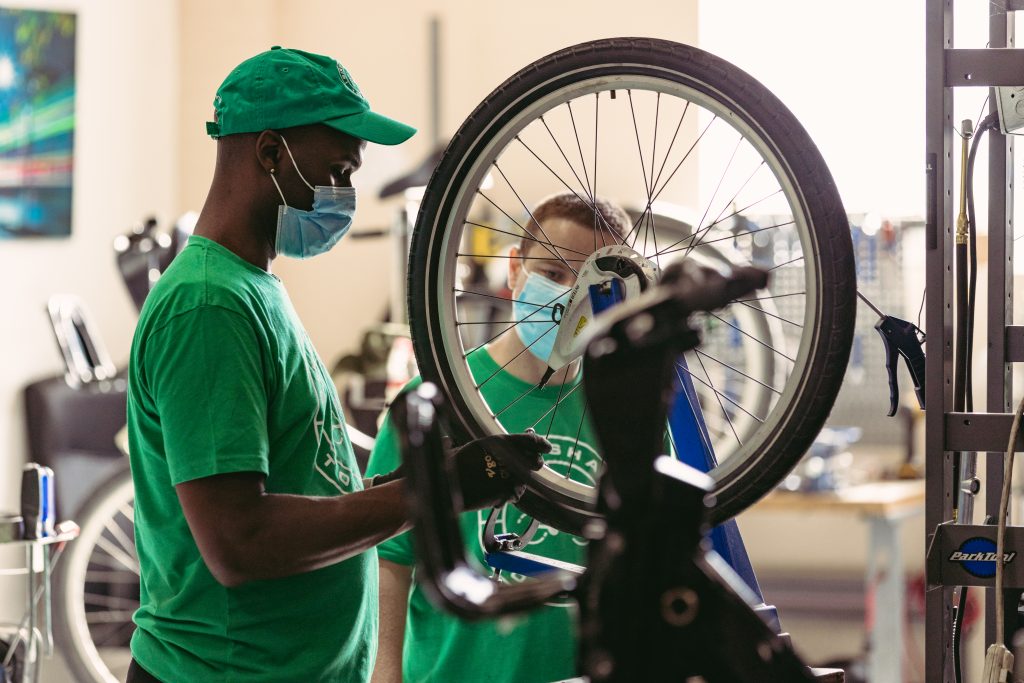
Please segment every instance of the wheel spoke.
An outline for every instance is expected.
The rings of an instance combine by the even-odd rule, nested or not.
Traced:
[[[462,257],[484,259],[502,259],[511,260],[512,256],[499,254],[488,254],[466,253],[459,252],[455,256]],[[586,259],[564,258],[559,257],[559,260],[571,269],[569,262],[578,263],[583,263]],[[530,256],[521,256],[516,258],[527,260],[542,260],[551,261],[551,258],[542,256],[538,257]]]
[[[793,225],[793,220],[783,223],[741,232],[710,240],[706,240],[701,243],[704,246],[719,242],[733,240],[739,237],[743,237],[753,235],[768,230],[777,229]],[[685,245],[677,248],[667,248],[656,254],[652,258],[685,251],[688,253],[690,249],[689,245]],[[681,244],[681,240],[675,244]]]
[[[117,596],[101,594],[90,592],[84,592],[84,604],[89,605],[103,607],[123,608],[133,611],[139,607],[139,601],[128,598]]]
[[[760,313],[787,323],[795,327],[802,329],[803,325],[789,320],[779,315],[770,312],[758,307],[745,302],[735,301],[731,303],[738,303]]]
[[[571,105],[571,102],[565,102],[566,106],[568,110],[577,145],[583,172],[586,182],[585,187],[589,197],[593,203],[595,201],[595,197],[590,190],[590,180],[587,171],[578,131]]]
[[[660,188],[657,188],[652,198],[652,204],[658,198],[667,187],[678,171],[690,156],[694,150],[707,133],[718,119],[717,115],[715,115],[700,134],[677,165],[675,167]],[[650,209],[650,203],[647,208]]]
[[[804,256],[800,256],[791,260],[768,269],[770,271],[790,265],[804,259]]]
[[[519,321],[513,320],[508,320],[496,321],[486,320],[484,321],[469,321],[457,322],[455,326],[459,327],[479,325],[500,325],[504,324],[513,325]],[[549,321],[537,320],[539,321],[529,321],[529,324],[542,324]]]
[[[551,305],[542,305],[517,299],[502,297],[491,294],[469,290],[454,288],[453,292],[457,294],[465,294],[485,298],[493,299],[508,302],[513,302],[526,304],[539,307],[540,308],[555,308]]]
[[[523,207],[527,212],[531,221],[537,228],[543,236],[546,241],[541,243],[556,259],[560,261],[576,276],[577,272],[559,252],[546,233],[542,224],[536,219],[528,205],[523,200],[518,192],[501,169],[496,161],[493,165],[505,181],[509,188]],[[519,226],[528,234],[533,235],[523,226]]]
[[[608,224],[606,220],[597,209],[596,204],[589,198],[582,197],[556,172],[528,145],[518,135],[514,138],[539,162],[570,192],[578,199],[588,205],[600,221],[602,227],[612,238],[614,242],[625,244],[623,237],[614,231]],[[568,160],[559,145],[559,150],[568,163]],[[557,140],[555,143],[558,146]]]
[[[727,394],[720,392],[710,384],[703,380],[687,368],[680,368],[692,378],[708,388],[719,397],[732,404],[738,409],[759,423],[763,423],[764,420],[751,413]]]
[[[783,353],[769,344],[755,337],[746,331],[727,321],[712,312],[707,313],[713,317],[752,340],[786,359],[795,364],[796,360]]]
[[[564,389],[572,363],[570,363],[565,365],[565,370],[563,374],[562,380],[559,386],[559,391],[554,404],[551,419],[545,432],[545,437],[549,436],[556,416],[558,407],[562,400],[562,393]]]
[[[482,382],[474,387],[478,390],[490,381],[509,365],[521,356],[553,330],[557,329],[557,323],[551,323],[551,328],[543,333],[520,351],[510,360],[500,367]]]
[[[94,644],[97,648],[104,646],[111,642],[121,642],[113,637],[119,636],[129,627],[135,627],[130,616],[126,619],[116,619],[121,623],[111,624],[113,628],[108,629],[107,633],[101,638],[93,638]],[[118,614],[116,616],[120,617],[122,615]]]
[[[543,116],[539,119],[547,131],[551,139],[558,149],[577,181],[579,182],[580,186],[584,193],[588,194],[588,199],[592,204],[593,198],[589,196],[589,178],[585,184],[584,180],[580,178],[579,174],[576,172],[575,168],[568,158],[562,147],[555,137]],[[533,155],[540,161],[540,157],[535,154]],[[552,173],[561,179],[552,169]],[[568,184],[562,181],[568,189]],[[578,136],[577,138],[577,144],[579,143]],[[528,146],[527,149],[531,149]],[[542,160],[541,163],[545,163]]]
[[[716,114],[712,119],[698,137],[683,157],[663,184],[648,201],[641,216],[652,208],[653,202],[657,200],[679,170],[690,156],[701,140],[718,118]],[[633,230],[637,229],[640,219],[638,219],[626,237],[632,235]]]
[[[658,253],[657,232],[656,223],[654,217],[653,211],[649,209],[648,211],[649,215],[648,226],[649,224],[649,232],[651,236],[655,253]],[[645,240],[643,253],[647,254],[647,238],[645,232]]]
[[[579,442],[582,429],[586,419],[587,411],[590,402],[585,402],[584,405],[574,442],[573,450],[573,454],[566,471],[565,478],[568,480],[581,450],[579,447]]]
[[[494,413],[494,417],[497,419],[511,408],[520,402],[524,398],[532,393],[542,385],[539,384],[531,386],[529,390],[523,392],[516,398],[499,411]]]
[[[596,207],[598,172],[598,151],[599,147],[598,142],[599,118],[599,92],[594,92],[595,102],[594,109],[595,115],[594,138],[593,184],[591,195]],[[598,212],[595,210],[593,227],[594,235],[594,250],[597,251],[597,218]]]
[[[738,369],[731,365],[715,357],[700,350],[698,347],[693,350],[700,356],[711,360],[754,382],[778,395],[782,396],[782,392],[774,387],[767,384]]]
[[[794,292],[747,299],[740,299],[734,300],[735,303],[746,302],[771,300],[780,298],[803,295],[806,295],[806,291],[802,291],[798,292]]]
[[[647,205],[651,205],[651,196],[653,189],[647,175],[638,128],[632,94],[632,90],[627,90],[627,97],[629,101],[631,118],[633,125],[638,156],[646,193]],[[648,210],[640,217],[641,223],[645,217],[648,218],[648,227],[650,224],[650,211]],[[630,247],[635,249],[636,242],[639,237],[640,231],[638,230]],[[644,251],[646,251],[647,236],[645,231],[645,247]],[[652,155],[652,176],[653,174],[653,153]],[[656,135],[657,122],[655,122],[655,133]]]
[[[698,227],[704,224],[704,222],[718,194],[740,147],[744,139],[742,135],[740,135],[724,169],[722,174],[708,202],[701,219],[698,222]],[[701,232],[698,228],[697,235]]]
[[[521,230],[537,242],[557,259],[564,261],[555,248],[549,241],[537,239],[536,236],[495,202],[482,192],[484,191],[478,189],[476,192],[512,222]]]
[[[138,584],[139,580],[138,576],[131,572],[123,570],[120,566],[116,568],[111,568],[107,571],[91,568],[94,563],[91,557],[90,562],[90,567],[85,574],[85,581],[89,583],[122,584],[132,585],[133,584]]]
[[[463,358],[494,341],[506,333],[544,309],[555,309],[554,303],[564,296],[564,294],[556,297],[551,300],[546,304],[541,305],[530,302],[521,302],[528,305],[535,306],[535,310],[528,314],[521,320],[516,322],[473,349],[463,354]],[[557,323],[552,320],[553,328],[557,327]],[[533,323],[538,321],[529,321]]]
[[[701,244],[704,236],[708,233],[713,226],[717,226],[722,220],[725,220],[724,214],[728,207],[735,206],[735,202],[739,195],[746,187],[756,174],[765,164],[763,158],[760,163],[748,177],[741,187],[737,191],[730,200],[724,204],[722,211],[720,211],[714,222],[705,228],[702,235],[694,244],[691,240],[690,250],[687,253]],[[728,217],[732,217],[738,215],[738,211],[734,210]]]
[[[521,239],[534,242],[540,244],[546,244],[546,243],[531,236],[527,235],[520,235],[493,227],[467,220],[465,223],[472,226]],[[586,258],[590,254],[561,245],[555,245],[558,249],[576,254]],[[537,257],[540,258],[547,258],[545,257]]]
[[[102,548],[106,553],[119,562],[127,569],[138,575],[140,572],[137,561],[134,557],[126,553],[101,534],[98,538],[96,543],[97,547]]]
[[[531,428],[536,429],[537,425],[545,419],[550,414],[557,409],[557,405],[554,405],[543,413],[531,426]],[[564,395],[562,403],[583,386],[582,382],[578,383]]]
[[[120,572],[125,570],[125,566],[121,560],[110,556],[101,547],[96,549],[104,552],[101,553],[94,553],[89,559],[89,566],[92,567],[95,565]]]
[[[768,200],[782,192],[783,190],[779,189],[761,198],[723,218],[722,220],[728,219],[747,211],[758,204]],[[666,247],[663,251],[659,252],[654,256],[660,256],[665,254],[687,240],[693,241],[695,237],[696,233],[691,234]],[[789,221],[775,226],[770,226],[766,229],[793,224],[795,221]],[[743,233],[738,233],[737,236],[754,233],[760,231],[760,229]],[[717,222],[707,227],[717,229]],[[707,244],[718,240],[712,240],[704,243]],[[732,239],[730,237],[725,239]]]
[[[133,539],[129,539],[116,519],[107,520],[104,526],[107,532],[117,541],[121,548],[137,562],[137,554],[135,544]]]
[[[681,127],[683,121],[689,109],[691,103],[686,101],[684,108],[676,127],[672,138],[667,148],[657,175],[651,184],[652,188],[657,187],[665,168],[667,162]],[[652,165],[654,161],[654,157],[652,155]]]
[[[721,399],[723,395],[712,385],[709,373],[698,355],[697,360],[708,382],[700,381],[711,389],[730,428],[738,444],[742,447],[742,442],[736,430],[729,413],[726,409]],[[699,379],[688,368],[677,363],[677,370],[682,370],[688,373],[692,379]],[[700,409],[699,405],[691,407],[696,411]]]
[[[648,191],[649,192],[653,189],[654,167],[657,149],[657,139],[659,119],[660,109],[660,102],[661,94],[659,91],[656,95],[655,114],[654,119],[652,149],[651,158],[650,177],[652,181]]]

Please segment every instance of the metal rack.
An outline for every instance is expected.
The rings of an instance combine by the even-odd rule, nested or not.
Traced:
[[[952,519],[953,501],[962,485],[953,474],[953,451],[985,453],[985,515],[997,516],[1004,452],[1011,424],[1011,363],[1024,361],[1024,326],[1012,326],[1013,269],[1012,190],[1013,142],[997,130],[989,133],[988,279],[987,378],[986,413],[953,413],[953,231],[956,190],[953,163],[957,150],[953,129],[953,88],[1024,85],[1024,50],[1013,49],[1013,11],[1024,9],[1024,0],[997,0],[977,4],[978,11],[989,12],[989,49],[953,49],[953,0],[926,0],[926,161],[927,195],[926,279],[927,287],[926,504],[926,544],[930,548],[926,605],[926,682],[952,681],[952,610],[955,586],[948,556],[941,556],[941,525]],[[985,641],[994,642],[994,590],[985,590]],[[972,653],[972,662],[980,664],[982,653]],[[1024,439],[1018,439],[1017,450],[1024,450]],[[989,111],[997,109],[993,98]]]
[[[39,680],[39,662],[42,657],[49,658],[54,652],[52,631],[50,582],[52,567],[57,555],[51,550],[77,538],[80,530],[72,524],[71,528],[55,535],[37,539],[4,541],[4,545],[23,548],[25,556],[24,568],[0,570],[0,576],[24,576],[26,583],[26,603],[24,617],[20,623],[10,624],[13,628],[8,635],[14,639],[9,644],[10,650],[17,652],[19,644],[24,645],[23,675],[21,679],[27,683],[34,683]],[[41,605],[44,614],[38,613]]]

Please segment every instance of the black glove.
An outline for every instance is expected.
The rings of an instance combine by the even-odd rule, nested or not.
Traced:
[[[524,433],[487,436],[470,442],[456,449],[451,455],[451,466],[457,477],[462,497],[462,509],[467,511],[493,507],[510,500],[514,502],[525,492],[526,477],[530,471],[537,471],[544,465],[542,454],[550,452],[552,445],[548,440],[532,431]]]
[[[496,435],[479,438],[449,452],[450,467],[457,478],[458,489],[462,496],[462,511],[490,508],[510,500],[515,501],[525,492],[525,478],[529,471],[538,471],[543,465],[541,454],[550,452],[553,445],[546,439],[531,430],[524,433]],[[373,487],[404,477],[404,463],[391,472],[374,476],[370,482]]]

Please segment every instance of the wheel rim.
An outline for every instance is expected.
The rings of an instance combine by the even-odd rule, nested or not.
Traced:
[[[84,520],[79,537],[70,546],[63,560],[66,620],[70,640],[65,651],[65,657],[74,657],[96,682],[115,683],[123,679],[130,657],[127,644],[134,629],[132,617],[138,606],[139,569],[134,544],[134,495],[131,477],[125,476],[99,503],[90,516]]]
[[[706,329],[704,348],[687,354],[690,376],[695,380],[710,427],[717,420],[716,454],[720,464],[710,472],[721,493],[751,468],[756,453],[778,436],[778,425],[786,421],[805,380],[811,351],[818,346],[821,269],[814,256],[818,248],[804,203],[785,161],[745,111],[711,88],[682,74],[644,65],[617,65],[612,75],[606,67],[586,69],[543,83],[505,109],[467,158],[473,161],[457,170],[441,201],[444,238],[425,262],[437,264],[437,276],[428,295],[437,307],[437,325],[430,328],[430,343],[437,362],[449,368],[447,393],[465,396],[462,419],[480,432],[493,433],[502,429],[477,389],[464,358],[469,351],[458,331],[460,321],[455,295],[466,296],[457,281],[461,262],[474,256],[464,250],[466,227],[496,229],[473,216],[484,202],[513,225],[516,213],[523,214],[531,201],[509,176],[505,155],[518,146],[536,159],[536,173],[548,175],[550,191],[570,189],[587,199],[591,196],[590,174],[577,126],[580,107],[573,104],[594,100],[594,136],[597,141],[602,99],[612,102],[611,92],[629,101],[634,127],[618,126],[622,135],[635,136],[641,159],[637,175],[650,171],[640,203],[649,217],[643,240],[651,239],[665,266],[671,251],[658,243],[651,199],[661,200],[675,172],[659,187],[661,172],[671,168],[672,141],[661,160],[657,153],[658,117],[664,103],[675,100],[681,123],[691,116],[695,146],[716,126],[739,137],[730,160],[703,210],[689,241],[671,245],[688,257],[700,258],[702,249],[723,252],[707,257],[713,260],[766,265],[778,276],[767,289],[701,321]],[[731,250],[713,246],[730,238],[722,229],[723,218],[735,218],[714,206],[734,159],[753,153],[760,161],[753,173],[771,178],[775,189],[760,200],[748,201],[747,191],[764,184],[763,178],[743,184],[730,203],[758,220],[747,232],[733,230]],[[739,336],[747,346],[767,347],[774,361],[749,373],[747,366],[718,357],[711,350],[716,336]],[[545,469],[538,473],[531,488],[585,509],[592,504],[594,491]],[[525,137],[539,126],[555,141],[559,150],[546,165]],[[562,149],[549,121],[564,107],[572,123],[576,138]],[[649,154],[645,156],[635,110],[645,107],[656,112]],[[765,392],[771,395],[767,405],[745,406],[734,389],[721,390],[716,383],[738,382],[764,402]],[[486,176],[505,185],[514,197],[511,204],[490,197],[480,190]],[[784,341],[766,340],[746,332],[755,318]],[[767,244],[774,251],[768,264],[756,256],[756,241],[774,231]],[[645,228],[643,219],[634,226],[633,244]],[[596,194],[627,203],[620,197],[597,189]],[[537,98],[515,112],[517,102]],[[723,447],[730,437],[737,443],[731,449]],[[798,316],[788,310],[799,300]],[[578,151],[575,169],[569,151]],[[788,249],[789,259],[775,258]],[[640,96],[650,101],[637,107]],[[554,165],[561,158],[561,175]],[[779,375],[787,377],[779,387]]]

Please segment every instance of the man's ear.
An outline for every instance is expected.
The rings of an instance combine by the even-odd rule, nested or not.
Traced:
[[[283,151],[283,147],[280,134],[272,130],[264,130],[257,136],[255,145],[257,160],[261,167],[268,173],[278,171],[280,167]]]
[[[510,290],[514,291],[520,276],[523,270],[523,253],[518,246],[512,246],[509,251],[508,268],[507,283]]]

